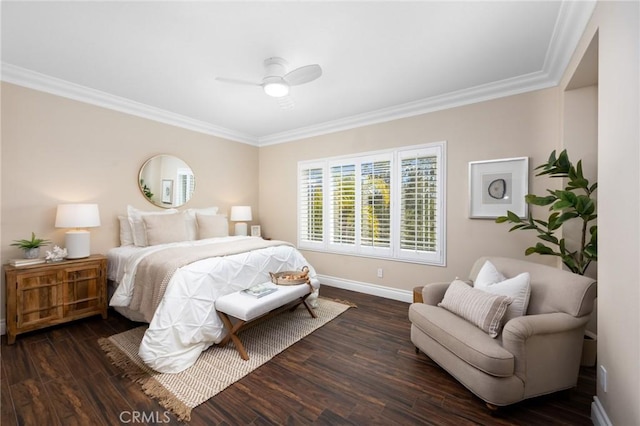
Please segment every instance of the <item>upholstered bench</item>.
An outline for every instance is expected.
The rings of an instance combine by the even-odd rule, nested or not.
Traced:
[[[306,301],[307,297],[312,294],[313,288],[310,284],[289,285],[285,286],[265,283],[264,286],[272,286],[278,289],[274,292],[260,297],[256,297],[243,291],[235,292],[218,298],[215,303],[215,307],[228,332],[227,336],[220,342],[220,346],[224,346],[231,340],[240,354],[241,358],[245,360],[249,359],[247,352],[237,334],[248,323],[257,319],[278,314],[286,310],[293,310],[303,304],[312,317],[316,319],[316,314]],[[233,323],[230,317],[236,318],[237,322]]]

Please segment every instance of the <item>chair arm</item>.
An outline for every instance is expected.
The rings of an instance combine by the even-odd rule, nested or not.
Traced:
[[[551,382],[559,378],[567,379],[567,375],[575,371],[576,379],[579,366],[584,330],[589,317],[574,317],[565,313],[549,313],[547,314],[529,315],[513,318],[505,324],[502,334],[502,344],[504,348],[514,355],[515,365],[515,374],[521,378],[528,385],[533,383],[547,381]]]
[[[451,282],[436,282],[424,285],[422,291],[423,303],[426,304],[436,306],[440,302],[441,302],[447,289]]]
[[[548,313],[550,314],[527,315],[514,318],[506,323],[503,330],[503,344],[510,342],[523,342],[535,335],[558,333],[584,327],[589,317],[581,317],[577,318],[565,313]]]
[[[435,306],[442,301],[447,290],[451,282],[435,282],[427,284],[423,287],[422,293],[423,299],[423,303]],[[471,285],[471,281],[463,281],[470,285]]]

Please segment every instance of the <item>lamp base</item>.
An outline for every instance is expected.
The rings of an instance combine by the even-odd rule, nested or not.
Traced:
[[[65,244],[67,251],[67,259],[76,259],[90,257],[90,232],[85,230],[72,230],[65,233]]]
[[[247,236],[247,224],[245,223],[236,223],[235,226],[235,235],[238,236]]]

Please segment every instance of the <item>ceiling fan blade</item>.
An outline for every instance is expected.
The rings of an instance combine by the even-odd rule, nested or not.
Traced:
[[[291,86],[304,84],[312,81],[318,78],[322,75],[322,70],[320,66],[316,64],[312,64],[297,68],[284,75],[283,78]]]
[[[260,86],[263,84],[243,80],[228,78],[220,77],[216,77],[216,80],[219,81],[227,83],[238,84],[243,85]]]

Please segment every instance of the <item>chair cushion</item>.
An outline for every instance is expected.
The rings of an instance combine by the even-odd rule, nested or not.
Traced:
[[[472,366],[488,374],[499,377],[511,377],[514,373],[514,356],[501,346],[501,340],[491,338],[484,332],[474,325],[462,318],[440,307],[419,303],[415,303],[410,306],[409,313],[409,320],[421,331],[439,343],[455,355]]]

